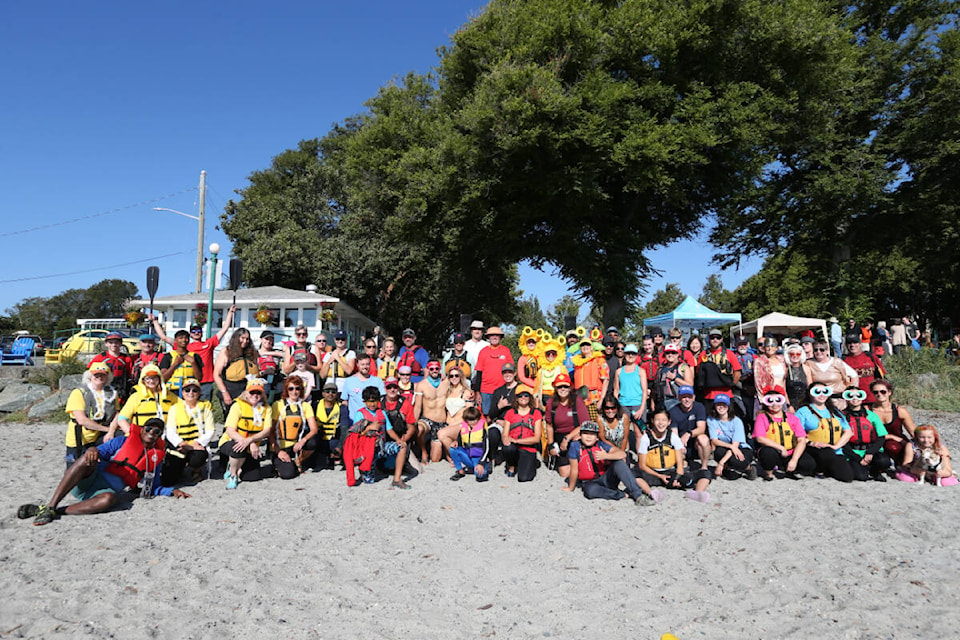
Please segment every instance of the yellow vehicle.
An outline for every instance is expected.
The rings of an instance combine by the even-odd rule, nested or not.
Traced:
[[[58,348],[48,349],[45,354],[45,364],[59,363],[61,358],[72,357],[84,362],[91,360],[94,356],[106,350],[104,339],[110,333],[115,331],[124,336],[123,340],[122,351],[132,355],[140,353],[138,337],[131,336],[129,331],[114,329],[110,330],[102,329],[88,329],[77,332],[63,341]]]

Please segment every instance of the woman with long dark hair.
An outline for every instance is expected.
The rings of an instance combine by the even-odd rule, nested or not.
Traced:
[[[227,346],[217,356],[214,367],[214,380],[221,394],[222,403],[226,407],[230,407],[235,399],[244,392],[248,379],[256,378],[259,372],[258,361],[258,354],[252,343],[251,335],[246,328],[240,328],[234,331]]]
[[[842,482],[853,482],[853,471],[844,453],[844,447],[851,437],[850,427],[845,416],[830,401],[832,390],[830,386],[823,382],[814,382],[809,386],[806,403],[795,413],[807,433],[808,443],[806,451],[816,462],[816,471],[832,477]]]

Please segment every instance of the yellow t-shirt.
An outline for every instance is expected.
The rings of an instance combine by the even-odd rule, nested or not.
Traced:
[[[70,447],[74,447],[78,446],[76,442],[76,423],[72,415],[74,411],[79,411],[86,412],[86,402],[83,392],[79,389],[73,389],[68,397],[65,411],[70,417],[70,423],[66,431],[65,446]],[[82,445],[86,445],[95,441],[103,432],[88,429],[80,425]],[[118,409],[116,396],[113,402],[114,410]]]
[[[272,424],[272,411],[270,406],[260,406],[255,408],[245,401],[239,399],[232,404],[225,422],[225,428],[217,446],[221,446],[231,440],[228,429],[233,426],[242,436],[248,437],[264,430]]]

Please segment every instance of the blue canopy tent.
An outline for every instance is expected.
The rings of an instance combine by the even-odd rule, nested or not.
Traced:
[[[677,327],[683,329],[703,329],[726,324],[742,322],[742,317],[740,313],[722,313],[711,310],[688,295],[680,305],[671,312],[644,319],[643,323],[644,327],[653,327],[670,328]]]

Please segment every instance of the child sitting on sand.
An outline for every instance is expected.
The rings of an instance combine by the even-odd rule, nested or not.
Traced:
[[[408,450],[406,443],[396,432],[380,406],[381,399],[379,389],[374,386],[368,386],[360,393],[364,406],[360,408],[361,418],[350,429],[343,448],[343,456],[348,486],[354,486],[358,484],[354,468],[359,465],[363,484],[372,484],[375,480],[373,465],[376,460],[395,456],[394,469],[394,478],[390,488],[407,489],[411,488],[402,479],[402,471],[405,464]]]
[[[931,425],[920,425],[915,428],[914,439],[909,447],[904,448],[904,465],[896,475],[899,480],[906,482],[927,482],[940,486],[952,486],[959,483],[951,468],[949,451],[941,442],[939,434],[935,427]]]
[[[489,445],[486,422],[479,409],[475,406],[468,406],[462,410],[462,417],[457,438],[449,449],[456,471],[449,479],[453,481],[459,480],[469,473],[473,473],[477,482],[487,481],[489,474],[490,463],[489,456]]]
[[[636,479],[625,462],[626,454],[623,450],[609,443],[600,440],[600,426],[594,421],[586,421],[580,425],[580,439],[571,443],[568,449],[570,472],[567,486],[562,490],[572,492],[580,480],[584,495],[588,499],[605,499],[620,500],[627,494],[640,506],[651,506],[663,496],[661,491],[655,499],[648,484],[641,479]],[[623,492],[618,488],[621,483],[625,486]]]
[[[713,475],[709,469],[700,469],[693,471],[684,471],[685,449],[676,431],[669,429],[671,422],[668,412],[664,409],[659,409],[654,413],[650,427],[642,436],[637,448],[639,469],[643,480],[650,486],[663,486],[676,489],[683,488],[687,489],[685,497],[703,503],[709,502],[710,494],[706,490]],[[658,501],[662,495],[654,489],[651,497]]]

